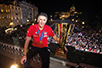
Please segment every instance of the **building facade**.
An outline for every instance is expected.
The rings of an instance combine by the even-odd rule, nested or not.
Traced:
[[[17,5],[17,1],[15,0],[13,1],[14,2],[10,4],[10,9],[11,13],[10,11],[11,18],[11,22],[13,22],[13,25],[11,26],[15,26],[23,24],[22,23],[22,18],[21,7]]]
[[[38,8],[30,3],[28,3],[25,1],[18,1],[14,0],[14,1],[7,4],[3,3],[0,4],[0,27],[2,27],[9,28],[10,26],[13,27],[18,25],[25,24],[30,22],[34,22],[37,17],[38,13]]]
[[[22,23],[25,24],[30,22],[34,22],[36,18],[36,17],[38,14],[38,8],[30,3],[28,3],[25,1],[20,1],[19,4],[20,8],[21,6],[22,18]]]
[[[0,4],[0,27],[2,27],[9,28],[10,26],[13,27],[17,25],[18,25],[22,24],[22,20],[21,11],[21,7],[16,4],[18,3],[14,0],[12,3],[6,4],[4,3]],[[12,24],[11,25],[11,23],[12,23]]]
[[[60,16],[60,19],[64,20],[64,18],[68,18],[70,16],[70,12],[61,12],[59,16]]]
[[[70,10],[66,12],[55,12],[54,20],[55,19],[66,20],[70,20],[74,22],[78,22],[80,20],[79,17],[82,13],[83,12],[80,12],[76,11],[76,9],[74,5],[71,7],[70,6]]]
[[[11,17],[10,13],[11,15],[10,6],[5,4],[0,4],[0,27],[5,27],[5,26],[9,27],[9,23],[11,22]]]

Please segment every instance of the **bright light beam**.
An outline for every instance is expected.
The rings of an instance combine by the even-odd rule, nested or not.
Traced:
[[[10,68],[18,68],[18,65],[17,64],[13,64],[13,66],[12,64]]]

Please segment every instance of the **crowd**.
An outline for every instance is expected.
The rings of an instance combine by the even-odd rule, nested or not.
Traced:
[[[79,29],[79,31],[75,31],[70,35],[69,35],[67,40],[66,43],[67,41],[66,46],[73,46],[76,48],[74,49],[85,51],[91,52],[95,53],[102,54],[102,33],[98,32],[98,34],[95,30],[84,28],[86,29],[82,29],[81,26],[80,29],[78,28],[79,26],[75,26]]]

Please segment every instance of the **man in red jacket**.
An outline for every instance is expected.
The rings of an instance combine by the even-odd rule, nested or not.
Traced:
[[[58,42],[59,42],[59,40],[55,34],[54,33],[50,26],[46,25],[45,25],[47,21],[48,18],[46,13],[40,13],[38,17],[38,21],[37,19],[38,24],[32,25],[30,26],[27,32],[26,36],[26,40],[24,46],[24,55],[21,59],[21,64],[24,64],[24,68],[32,68],[30,66],[30,62],[29,64],[31,57],[32,59],[34,55],[38,53],[40,54],[42,61],[42,68],[49,68],[49,59],[50,55],[48,54],[50,54],[48,48],[47,40],[48,36],[54,37],[53,38],[54,40]],[[30,48],[28,52],[27,53],[28,46],[31,39],[32,36],[33,38],[33,40],[31,50]]]

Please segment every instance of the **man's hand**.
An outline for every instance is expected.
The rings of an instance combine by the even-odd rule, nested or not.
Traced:
[[[56,35],[52,37],[54,38],[53,39],[58,43],[59,43],[59,39]]]
[[[67,53],[68,53],[68,49],[64,46],[64,48],[66,52]]]
[[[24,56],[22,57],[20,62],[22,63],[20,64],[24,64],[24,61],[25,63],[27,59],[26,56]]]

